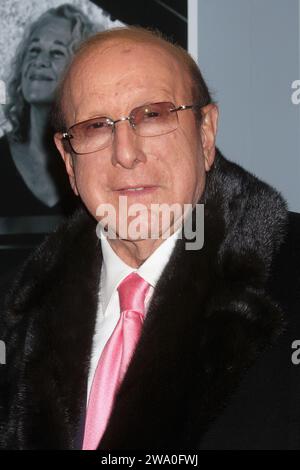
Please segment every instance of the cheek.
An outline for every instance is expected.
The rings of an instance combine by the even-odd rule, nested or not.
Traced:
[[[25,58],[22,65],[22,80],[26,75],[28,71],[28,69],[31,64],[31,60],[29,58]]]
[[[170,191],[169,202],[190,203],[194,203],[199,198],[205,182],[205,174],[204,159],[200,142],[195,135],[186,134],[182,131],[169,135],[169,139],[165,138],[164,143],[158,150],[157,155],[160,155],[160,161],[165,172],[168,176]]]
[[[56,61],[52,61],[52,67],[56,74],[57,78],[58,79],[59,79],[68,64],[70,58],[66,57]]]
[[[94,216],[98,205],[107,201],[107,195],[105,189],[107,187],[106,180],[106,173],[94,160],[86,161],[86,162],[82,159],[78,159],[74,166],[75,182],[78,193],[84,203]]]
[[[195,159],[187,159],[182,165],[182,163],[173,169],[174,193],[176,199],[180,202],[185,204],[190,203],[194,204],[199,198],[203,190],[205,181],[205,172],[204,165],[201,165],[200,157],[197,162]]]
[[[23,65],[21,77],[21,85],[22,93],[25,94],[26,94],[28,85],[27,73],[29,65],[27,63]]]

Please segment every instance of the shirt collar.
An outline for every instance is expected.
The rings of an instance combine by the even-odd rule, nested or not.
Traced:
[[[115,290],[123,279],[132,272],[136,272],[154,288],[171,255],[181,231],[181,226],[172,235],[162,242],[159,246],[144,262],[138,269],[133,268],[125,263],[114,251],[108,241],[103,231],[101,229],[101,244],[103,257],[103,261],[101,279],[101,294],[103,305],[103,311],[104,313]]]

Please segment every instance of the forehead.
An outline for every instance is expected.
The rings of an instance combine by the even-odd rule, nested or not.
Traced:
[[[187,84],[187,73],[184,67],[174,55],[159,45],[153,44],[136,44],[131,41],[127,42],[114,41],[91,49],[75,60],[71,68],[66,86],[65,94],[68,105],[65,109],[67,116],[74,122],[90,117],[88,113],[93,114],[93,108],[102,112],[128,112],[131,107],[151,101],[161,101],[165,100],[174,101],[190,97],[190,88]]]
[[[64,18],[54,18],[50,18],[46,19],[39,24],[30,35],[30,42],[36,42],[42,39],[46,39],[61,40],[64,44],[70,41],[71,37],[71,26],[70,21]]]

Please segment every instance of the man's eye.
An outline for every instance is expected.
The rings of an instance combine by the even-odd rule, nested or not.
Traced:
[[[144,119],[153,118],[155,118],[160,117],[160,113],[158,112],[152,111],[148,111],[150,112],[145,112],[144,115]]]
[[[94,122],[87,125],[86,128],[88,130],[102,129],[108,127],[108,124],[106,122],[98,121],[99,122]]]

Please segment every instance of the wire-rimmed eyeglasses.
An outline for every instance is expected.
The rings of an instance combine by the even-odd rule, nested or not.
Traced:
[[[97,117],[80,122],[73,125],[66,131],[62,133],[62,138],[68,141],[73,152],[77,154],[88,154],[105,148],[112,144],[116,124],[124,121],[128,121],[132,129],[141,137],[152,137],[167,134],[176,130],[178,126],[178,117],[177,112],[201,107],[196,104],[175,106],[172,102],[159,102],[144,105],[134,108],[129,115],[116,120],[103,116]]]

